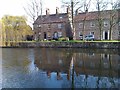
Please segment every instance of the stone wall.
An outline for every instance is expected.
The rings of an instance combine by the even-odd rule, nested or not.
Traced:
[[[38,47],[43,48],[43,47],[50,48],[91,48],[106,49],[120,49],[120,42],[19,42],[15,43],[11,42],[10,44],[11,45],[6,47],[18,47],[23,48],[21,47],[26,48],[40,48]]]

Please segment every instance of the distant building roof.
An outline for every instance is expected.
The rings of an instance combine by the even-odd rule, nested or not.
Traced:
[[[34,23],[35,24],[41,24],[56,23],[62,23],[68,21],[68,13],[61,13],[57,14],[52,14],[39,16]],[[98,19],[99,12],[97,11],[93,11],[95,12],[86,12],[77,14],[74,18],[75,22],[82,21],[85,19],[85,20],[94,20]],[[112,10],[107,10],[105,11],[101,11],[101,15],[103,16],[100,16],[104,19],[109,19],[110,17],[110,12],[111,14]],[[116,17],[117,19],[120,13],[114,13],[116,14]],[[86,19],[85,18],[86,16]]]
[[[97,11],[93,12],[79,13],[79,14],[75,16],[74,20],[77,21],[81,21],[85,19],[86,16],[86,20],[94,20],[98,19],[99,12]],[[110,14],[111,10],[105,10],[107,11],[102,11],[101,13],[101,17],[106,19],[110,18]],[[116,14],[117,16],[117,13]]]
[[[69,19],[67,17],[67,13],[58,13],[60,14],[55,14],[45,15],[39,16],[34,23],[35,24],[39,24],[37,23],[41,24],[54,23],[65,22],[67,20],[65,19]]]

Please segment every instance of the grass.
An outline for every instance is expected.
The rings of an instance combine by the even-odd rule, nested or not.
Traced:
[[[79,40],[71,40],[69,41],[53,41],[56,42],[120,42],[120,40],[103,40],[101,41],[102,40],[97,41],[99,40],[95,41],[91,41]],[[51,42],[51,41],[50,40],[50,42]]]
[[[120,42],[120,40],[103,40],[91,41],[87,41],[83,40],[85,41],[80,40],[76,40],[64,41],[57,41],[53,40],[49,41],[47,40],[45,41],[7,41],[10,42],[24,42],[28,43],[37,42]],[[5,42],[4,40],[3,42]]]

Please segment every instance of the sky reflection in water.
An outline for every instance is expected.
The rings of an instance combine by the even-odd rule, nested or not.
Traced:
[[[46,48],[26,49],[28,48],[20,49],[16,48],[12,49],[8,48],[4,48],[2,52],[2,57],[3,55],[2,62],[2,71],[3,69],[2,76],[2,87],[5,88],[72,88],[70,87],[79,88],[118,88],[118,87],[120,80],[118,76],[118,72],[120,64],[119,63],[120,56],[117,50],[103,50],[77,49],[60,49],[62,48],[54,49],[49,48],[45,49]]]

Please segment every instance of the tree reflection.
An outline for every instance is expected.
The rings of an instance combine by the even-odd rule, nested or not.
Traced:
[[[118,74],[117,69],[118,71],[117,65],[118,57],[117,59],[116,54],[112,54],[110,50],[110,52],[105,51],[101,51],[99,52],[98,50],[90,51],[88,52],[87,50],[83,49],[84,50],[68,49],[41,49],[39,52],[38,49],[35,58],[35,62],[34,62],[39,69],[43,69],[42,70],[47,72],[48,79],[49,78],[51,77],[51,73],[54,72],[56,73],[56,80],[64,80],[62,77],[64,73],[68,75],[66,75],[67,80],[71,82],[71,88],[81,87],[86,88],[95,87],[93,88],[102,87],[113,87],[117,86],[115,84],[114,78],[117,78]],[[93,81],[94,83],[94,85],[93,85],[89,82]],[[111,61],[115,60],[114,61],[114,62]]]
[[[12,49],[8,48],[10,49],[3,49],[2,53],[3,55],[2,62],[3,68],[2,66],[3,73],[2,71],[3,77],[3,85],[4,87],[8,85],[8,86],[23,87],[42,87],[47,88],[57,86],[55,87],[64,88],[72,88],[70,89],[79,88],[117,88],[120,86],[118,85],[120,80],[118,76],[119,64],[119,60],[120,56],[119,56],[117,51],[110,49],[111,50],[107,50],[101,49],[103,50],[96,49],[90,50],[92,49],[81,49],[75,48],[77,49],[67,48],[45,48],[23,49],[17,49],[19,48]]]

